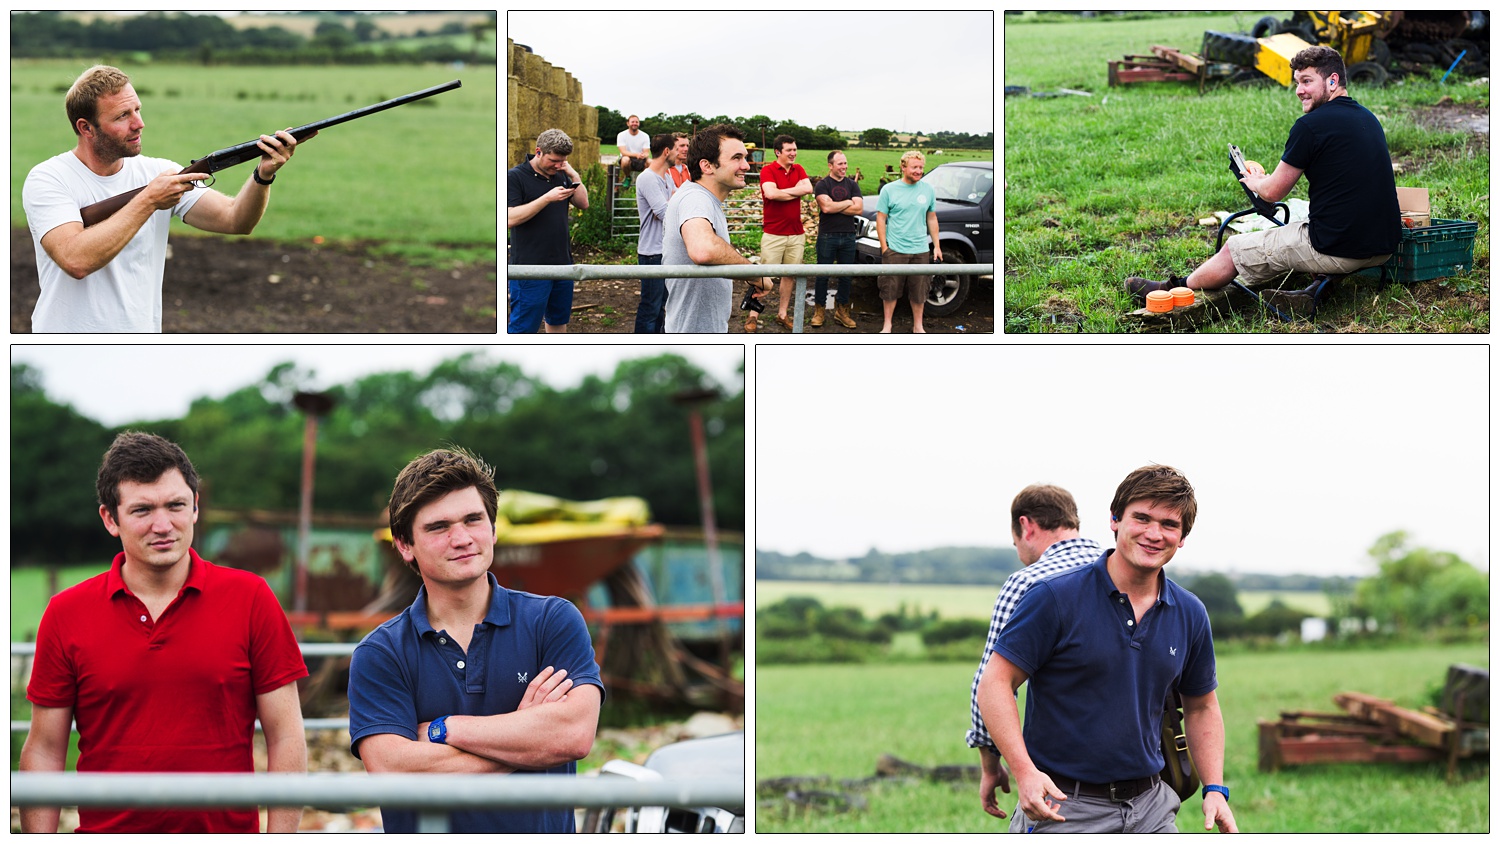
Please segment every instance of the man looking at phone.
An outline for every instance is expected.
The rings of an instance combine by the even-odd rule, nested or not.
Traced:
[[[1124,281],[1127,289],[1142,306],[1148,293],[1177,286],[1209,290],[1225,286],[1237,277],[1247,283],[1269,280],[1292,271],[1339,276],[1383,264],[1400,245],[1400,212],[1388,147],[1378,118],[1348,94],[1344,63],[1338,51],[1318,45],[1298,52],[1290,64],[1303,115],[1293,125],[1280,162],[1269,175],[1260,164],[1247,160],[1242,184],[1270,203],[1285,199],[1304,172],[1308,180],[1309,217],[1283,226],[1229,237],[1217,253],[1183,280],[1170,275],[1165,283],[1132,276]],[[1277,291],[1266,296],[1270,302],[1304,310],[1315,304],[1313,296],[1320,281],[1301,291]]]
[[[588,192],[578,173],[566,160],[573,150],[572,140],[561,129],[547,129],[538,137],[534,153],[508,172],[508,224],[511,234],[508,263],[519,265],[572,265],[568,225],[568,206],[586,210],[589,206]],[[570,316],[574,283],[570,280],[525,280],[509,279],[508,284],[508,333],[536,333],[545,322],[547,333],[565,333]]]

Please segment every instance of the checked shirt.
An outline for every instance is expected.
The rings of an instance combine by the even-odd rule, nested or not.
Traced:
[[[977,692],[982,674],[1002,630],[1022,598],[1031,586],[1053,574],[1096,561],[1103,552],[1101,546],[1091,539],[1075,538],[1057,542],[1048,547],[1037,562],[1014,573],[1006,579],[996,599],[984,652],[971,684],[971,728],[966,735],[967,746],[975,748],[984,747],[999,754],[984,724],[977,702]]]

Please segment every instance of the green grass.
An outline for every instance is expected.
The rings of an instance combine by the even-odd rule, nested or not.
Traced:
[[[145,154],[182,163],[275,129],[306,124],[460,77],[460,89],[332,128],[305,143],[279,175],[269,208],[252,237],[305,242],[318,235],[331,242],[383,241],[386,251],[430,262],[446,259],[495,260],[497,223],[496,67],[476,65],[457,71],[443,66],[277,67],[203,67],[141,64],[125,68],[143,102]],[[11,63],[11,144],[12,221],[24,222],[21,194],[26,175],[35,164],[76,146],[63,109],[63,94],[86,62],[20,59]],[[220,172],[217,189],[233,196],[249,178],[250,164]],[[180,232],[198,231],[174,222]]]
[[[1274,774],[1258,773],[1256,718],[1276,718],[1281,710],[1336,711],[1331,695],[1346,690],[1364,691],[1412,708],[1428,704],[1431,687],[1440,686],[1448,664],[1459,662],[1488,666],[1488,650],[1483,644],[1360,651],[1236,654],[1218,659],[1219,697],[1226,724],[1226,783],[1232,788],[1238,827],[1251,832],[1480,832],[1488,830],[1488,764],[1483,762],[1462,765],[1460,783],[1444,783],[1444,765],[1323,765],[1288,768]],[[882,752],[922,765],[977,764],[977,752],[965,747],[963,736],[968,727],[968,691],[974,664],[759,667],[755,672],[755,776],[757,781],[784,776],[870,777]],[[979,807],[977,784],[923,784],[877,788],[867,792],[868,809],[847,814],[812,813],[788,816],[777,800],[756,806],[756,832],[1003,832],[1005,822],[987,817]],[[1188,800],[1177,821],[1181,832],[1202,831],[1201,803],[1196,798]],[[1016,797],[1001,794],[1001,806],[1010,812]]]
[[[11,569],[9,574],[10,600],[11,641],[33,641],[37,627],[50,597],[48,592],[46,571],[39,567],[20,567]],[[60,591],[107,570],[109,562],[105,561],[98,564],[83,565],[67,567],[59,570],[57,587]]]
[[[856,606],[869,618],[896,611],[904,603],[911,614],[935,611],[944,619],[989,618],[1000,585],[890,584],[852,582],[836,583],[826,582],[758,580],[755,585],[755,607],[760,609],[794,595],[814,597],[826,606]],[[1323,592],[1284,591],[1242,591],[1238,593],[1240,604],[1247,616],[1259,612],[1274,599],[1279,599],[1288,606],[1324,617],[1330,612],[1329,600]]]
[[[1164,278],[1169,271],[1185,275],[1212,255],[1216,229],[1196,224],[1218,210],[1239,211],[1245,204],[1243,193],[1228,173],[1224,144],[1235,142],[1252,158],[1272,167],[1301,108],[1283,87],[1218,86],[1200,96],[1191,84],[1161,83],[1107,87],[1107,61],[1146,52],[1153,43],[1198,51],[1204,30],[1247,30],[1258,15],[1217,15],[1142,20],[1020,24],[1006,19],[1005,83],[1045,92],[1067,87],[1091,92],[1093,96],[1009,97],[1005,101],[1004,179],[1006,183],[1006,331],[1015,332],[1074,330],[1109,332],[1127,330],[1120,317],[1134,308],[1120,281],[1130,275]],[[1487,143],[1463,133],[1425,129],[1416,115],[1443,97],[1487,110],[1489,87],[1411,76],[1403,84],[1351,92],[1381,119],[1393,157],[1406,167],[1396,184],[1430,188],[1434,217],[1479,221],[1472,272],[1440,282],[1380,285],[1374,278],[1351,279],[1333,302],[1320,310],[1317,323],[1281,325],[1254,311],[1200,330],[1212,332],[1346,331],[1489,331],[1489,160]],[[1306,198],[1306,181],[1295,187],[1291,196]]]

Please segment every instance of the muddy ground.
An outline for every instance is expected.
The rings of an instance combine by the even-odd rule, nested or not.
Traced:
[[[342,245],[284,244],[251,238],[172,236],[164,283],[163,333],[496,333],[498,308],[496,263],[484,262],[442,267],[414,266],[400,260],[375,256],[371,244]],[[31,331],[31,314],[39,294],[34,248],[28,229],[11,229],[11,332],[18,334]]]
[[[640,296],[640,282],[636,280],[613,281],[597,280],[577,283],[569,332],[599,334],[633,332],[635,316]],[[924,316],[924,328],[928,333],[943,334],[994,333],[994,283],[987,279],[978,284],[958,311],[947,317]],[[831,310],[822,328],[814,329],[806,325],[814,313],[811,305],[805,308],[803,333],[812,336],[846,334],[877,334],[883,325],[883,312],[873,279],[856,279],[852,288],[851,301],[857,327],[851,331],[833,321]],[[765,310],[759,315],[756,336],[792,334],[790,330],[776,323],[778,291],[767,297]],[[904,302],[898,305],[893,321],[894,334],[911,334],[913,326],[910,306]],[[745,334],[745,314],[737,308],[744,291],[744,282],[737,282],[735,304],[728,331],[733,334]],[[789,318],[794,312],[794,304],[788,307]]]

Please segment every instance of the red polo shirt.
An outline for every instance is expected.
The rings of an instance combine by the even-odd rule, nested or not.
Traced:
[[[805,234],[801,218],[801,197],[789,200],[773,200],[765,198],[764,185],[770,183],[784,190],[794,187],[801,181],[808,178],[806,171],[799,165],[794,163],[790,171],[784,170],[779,163],[773,162],[762,168],[760,179],[763,202],[763,233],[786,236]]]
[[[285,615],[265,580],[253,573],[212,565],[190,549],[191,565],[184,587],[154,622],[142,602],[127,589],[121,575],[125,554],[116,555],[110,570],[53,596],[38,627],[37,650],[27,697],[36,706],[73,708],[79,736],[78,772],[254,772],[252,742],[257,696],[309,675]],[[257,810],[116,810],[80,810],[80,832],[258,832]]]

